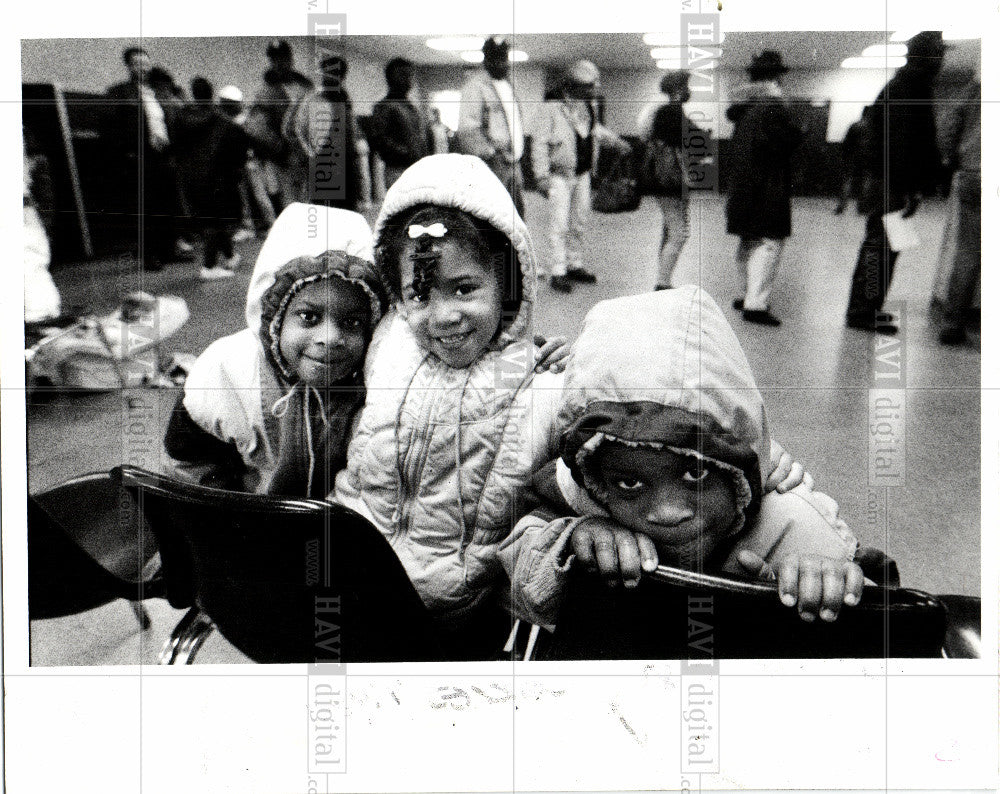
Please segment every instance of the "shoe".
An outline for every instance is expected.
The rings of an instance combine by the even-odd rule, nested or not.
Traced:
[[[549,281],[551,288],[557,291],[565,293],[570,293],[572,290],[572,284],[567,276],[552,275]]]
[[[249,229],[243,228],[239,228],[233,235],[231,240],[235,243],[240,243],[253,238],[254,234]]]
[[[744,304],[743,299],[733,299],[732,306],[735,310],[742,311]]]
[[[966,339],[966,333],[963,327],[957,326],[947,326],[940,332],[939,339],[940,343],[946,345],[958,345],[964,343]]]
[[[581,283],[592,284],[597,282],[596,275],[584,268],[569,268],[565,276],[570,279]]]
[[[859,330],[863,330],[884,335],[896,335],[899,331],[899,326],[892,322],[882,322],[877,316],[848,316],[846,323],[847,327]]]
[[[232,257],[222,259],[221,266],[226,270],[232,272],[236,270],[241,260],[241,255],[238,253],[234,253]]]
[[[199,279],[206,281],[225,279],[234,277],[234,273],[230,270],[220,267],[216,267],[208,268],[202,267],[199,273]]]
[[[742,316],[745,321],[758,324],[774,327],[781,326],[781,321],[767,310],[743,310]]]
[[[658,284],[654,287],[654,291],[660,291],[672,289],[673,288],[669,285]]]

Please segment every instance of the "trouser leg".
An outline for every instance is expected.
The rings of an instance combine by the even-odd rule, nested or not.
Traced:
[[[746,266],[747,280],[747,287],[744,299],[744,309],[752,311],[764,311],[768,309],[770,297],[777,271],[779,259],[784,244],[782,240],[767,238],[761,238],[758,244],[750,255]]]
[[[690,235],[687,203],[679,197],[671,196],[658,197],[663,217],[663,224],[658,262],[657,286],[672,287],[672,275],[684,246]]]
[[[551,266],[549,272],[551,276],[565,276],[567,271],[567,239],[569,232],[572,195],[572,184],[569,178],[553,174],[550,178],[549,199],[549,212],[550,216],[549,235],[551,251]]]
[[[860,248],[855,270],[852,280],[852,287],[847,312],[848,318],[873,320],[882,308],[885,297],[889,289],[898,254],[889,248],[881,213],[873,213],[867,218],[865,237]]]
[[[583,252],[584,236],[588,225],[590,214],[591,195],[590,188],[591,182],[589,173],[584,173],[575,177],[572,181],[572,189],[570,194],[568,228],[566,238],[566,259],[568,268],[583,268]]]

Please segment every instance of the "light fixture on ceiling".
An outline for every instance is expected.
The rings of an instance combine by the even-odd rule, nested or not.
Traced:
[[[850,57],[843,60],[840,65],[840,68],[847,69],[875,69],[898,68],[904,66],[906,62],[906,57]]]
[[[470,50],[461,52],[461,59],[467,62],[476,64],[482,63],[484,59],[484,53],[480,50]]]
[[[508,55],[508,59],[513,62],[526,62],[529,58],[528,54],[524,51],[520,50],[511,50]]]
[[[643,35],[643,43],[648,46],[654,47],[673,46],[682,46],[685,42],[682,41],[682,32],[679,30],[671,33],[647,33]],[[722,44],[725,39],[725,32],[718,30],[718,40],[710,43],[715,45]],[[690,43],[694,44],[699,42],[692,41]]]
[[[431,38],[426,41],[426,46],[434,50],[445,51],[480,50],[486,40],[482,37],[468,36],[452,36],[446,37]]]
[[[867,47],[862,51],[862,57],[878,58],[893,57],[899,57],[907,55],[907,48],[906,44],[900,44],[878,44]]]
[[[894,32],[888,40],[892,43],[905,43],[919,32],[919,30],[909,29],[905,29]]]
[[[669,70],[673,71],[692,68],[691,64],[686,65],[678,59],[661,59],[656,62],[657,68],[664,70]],[[710,69],[714,69],[717,63],[717,59],[705,59],[698,61],[696,68],[699,70]]]
[[[657,47],[650,50],[650,55],[654,60],[667,59],[673,59],[680,60],[681,54],[681,45],[676,46],[662,47]]]
[[[943,40],[948,41],[977,40],[981,39],[982,35],[982,31],[975,31],[967,29],[957,28],[943,31]]]

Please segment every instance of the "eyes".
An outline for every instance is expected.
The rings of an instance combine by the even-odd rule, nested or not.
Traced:
[[[348,317],[334,318],[334,321],[341,332],[349,332],[353,333],[362,331],[365,325],[364,320],[358,317],[350,316]],[[304,309],[295,313],[304,327],[309,328],[315,327],[323,321],[324,317],[322,313],[314,310]]]
[[[461,298],[470,296],[478,291],[482,285],[477,283],[470,282],[457,285],[452,290],[450,295]],[[405,297],[407,301],[416,305],[426,304],[427,297],[416,294],[412,289],[407,289]]]
[[[686,467],[682,476],[682,480],[686,487],[695,488],[706,485],[712,470],[697,463],[693,463]],[[615,490],[621,495],[626,497],[637,496],[648,487],[646,482],[638,478],[632,477],[619,477],[612,480]]]

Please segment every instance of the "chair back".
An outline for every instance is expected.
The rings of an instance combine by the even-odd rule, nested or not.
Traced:
[[[574,577],[552,639],[538,655],[544,659],[663,659],[854,658],[941,657],[946,625],[946,610],[935,597],[912,589],[866,587],[859,605],[842,609],[836,622],[803,622],[795,609],[781,605],[773,583],[748,582],[660,566],[654,574],[645,575],[635,590],[609,591],[598,577],[582,573]]]
[[[114,470],[126,489],[132,493],[159,542],[168,600],[175,608],[198,606],[234,646],[259,663],[418,661],[440,658],[429,614],[387,541],[365,518],[346,508],[318,500],[282,498],[217,490],[180,482],[130,466]]]
[[[121,597],[136,601],[162,594],[158,582],[146,573],[157,551],[156,539],[137,511],[134,499],[106,472],[79,476],[28,499],[28,539],[29,613],[31,618],[45,618],[81,612]]]

